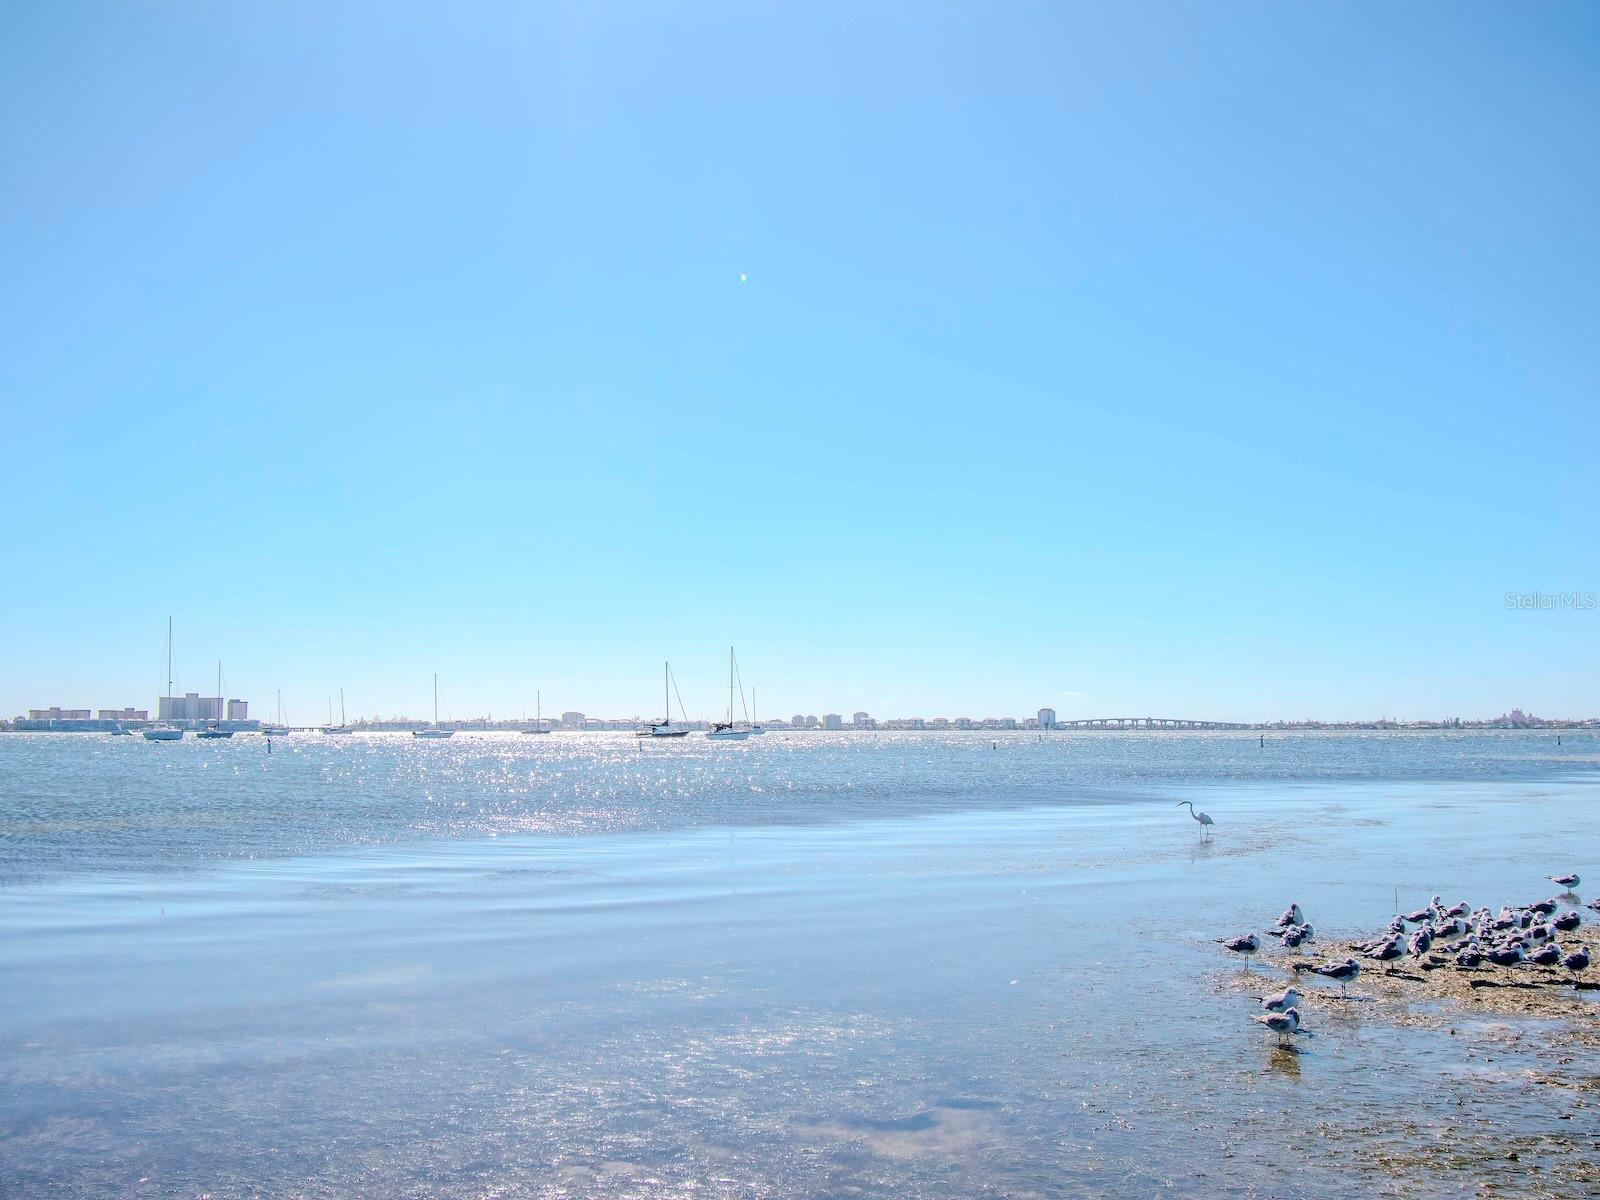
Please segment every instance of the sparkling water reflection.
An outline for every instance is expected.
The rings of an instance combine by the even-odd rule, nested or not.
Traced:
[[[905,1196],[1292,1196],[1522,1194],[1535,1166],[1542,1195],[1588,1195],[1596,1180],[1593,1033],[1504,1018],[1398,1024],[1313,996],[1300,1053],[1284,1053],[1247,1020],[1249,983],[1210,938],[1256,926],[1296,898],[1324,931],[1367,926],[1433,892],[1517,901],[1545,894],[1551,870],[1588,867],[1600,842],[1592,759],[1568,735],[1561,759],[1536,738],[1304,739],[1266,765],[1253,738],[1005,739],[781,739],[661,755],[607,737],[536,746],[309,739],[269,764],[243,747],[134,747],[67,739],[3,739],[7,884],[0,892],[0,1194],[90,1196]],[[1193,797],[1218,818],[1216,842],[1202,846],[1173,795]]]

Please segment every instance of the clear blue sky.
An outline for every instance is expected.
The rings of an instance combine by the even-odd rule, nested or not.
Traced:
[[[1553,715],[1600,713],[1600,611],[1512,612],[1506,591],[1600,590],[1600,136],[1600,11],[1591,5],[825,5],[10,5],[0,19],[0,449],[6,507],[0,713],[38,705],[150,705],[161,686],[166,615],[177,617],[181,685],[201,691],[221,656],[234,693],[265,707],[278,687],[306,720],[342,685],[353,713],[426,712],[433,670],[455,716],[532,708],[654,714],[660,660],[673,658],[692,714],[717,710],[726,646],[735,642],[770,715],[864,708],[876,715],[1149,714],[1221,718],[1491,715],[1515,704]]]

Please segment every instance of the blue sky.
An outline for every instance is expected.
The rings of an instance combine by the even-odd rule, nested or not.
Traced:
[[[656,711],[659,662],[673,658],[691,711],[713,713],[730,641],[773,715],[865,708],[877,715],[1142,714],[1236,718],[1600,713],[1600,611],[1510,611],[1505,592],[1598,590],[1600,299],[1600,16],[1588,5],[805,5],[13,6],[0,19],[0,448],[8,519],[0,544],[5,607],[0,706],[151,704],[161,685],[166,615],[177,618],[181,685],[200,690],[222,657],[232,693],[264,705],[278,687],[304,720],[343,685],[353,713],[426,712],[433,670],[454,715],[574,708],[617,716]]]

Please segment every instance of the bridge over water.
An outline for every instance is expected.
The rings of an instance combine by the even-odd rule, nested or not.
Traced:
[[[1058,720],[1054,727],[1062,729],[1171,729],[1194,730],[1245,730],[1253,728],[1251,724],[1244,723],[1153,717],[1103,717],[1072,720]]]

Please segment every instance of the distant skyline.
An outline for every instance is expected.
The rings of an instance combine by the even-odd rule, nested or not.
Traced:
[[[19,6],[0,15],[0,457],[6,507],[0,716],[48,706],[151,707],[163,687],[167,615],[175,617],[181,689],[211,691],[220,657],[229,693],[315,721],[343,686],[350,715],[428,714],[435,670],[447,715],[562,711],[659,716],[661,661],[671,659],[692,717],[721,711],[730,642],[769,716],[863,708],[877,715],[1162,715],[1214,720],[1490,717],[1511,707],[1574,718],[1600,713],[1600,610],[1511,599],[1599,591],[1600,233],[1600,15],[1588,7],[975,7],[796,5],[251,9]]]

